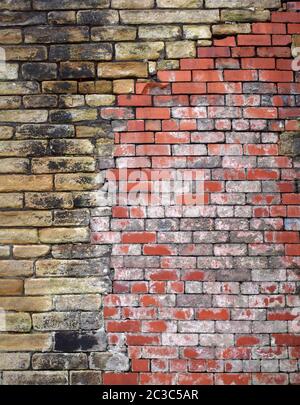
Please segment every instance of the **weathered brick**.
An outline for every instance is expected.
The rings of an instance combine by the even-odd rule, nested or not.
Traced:
[[[4,374],[4,384],[7,385],[67,385],[68,380],[68,376],[66,372],[57,372],[45,371],[41,372],[31,371],[22,372],[12,371],[6,371]]]
[[[95,44],[89,43],[87,44],[82,44],[60,45],[51,45],[50,48],[49,57],[50,61],[64,61],[73,60],[77,61],[79,60],[83,61],[90,60],[112,60],[112,45],[108,43],[102,44]]]
[[[111,10],[107,11],[93,10],[90,10],[86,11],[79,11],[77,14],[77,21],[79,24],[98,25],[110,25],[117,24],[119,21],[119,15],[117,11]]]
[[[198,23],[211,23],[219,21],[219,12],[216,10],[148,10],[146,11],[121,11],[120,14],[121,22],[127,24],[156,24],[159,22],[160,24],[177,23],[197,24]]]
[[[0,334],[0,350],[3,351],[11,352],[20,351],[18,352],[27,351],[46,351],[50,349],[52,345],[52,340],[50,334],[43,333],[39,333],[35,334]]]
[[[3,27],[8,26],[23,26],[27,25],[46,24],[47,20],[46,15],[45,13],[33,12],[25,12],[27,13],[16,11],[0,11],[0,22]],[[4,0],[7,2],[8,4],[8,0]]]
[[[131,41],[136,39],[137,31],[138,30],[134,27],[118,26],[106,26],[102,27],[93,27],[91,30],[91,37],[92,41]]]
[[[39,230],[39,237],[41,242],[46,243],[56,243],[77,242],[87,242],[89,239],[89,234],[88,229],[84,228],[46,228]]]
[[[50,5],[48,0],[33,0],[33,8],[39,10],[46,10],[59,9],[63,10],[74,9],[88,9],[93,8],[100,9],[109,7],[109,0],[84,0],[84,3],[80,0],[52,0]]]
[[[6,60],[11,61],[43,61],[47,59],[47,48],[44,46],[36,45],[38,46],[26,46],[20,45],[16,46],[10,45],[12,46],[5,46],[5,54]]]
[[[98,76],[102,78],[116,78],[137,77],[147,77],[148,73],[147,64],[142,62],[118,62],[116,63],[100,63],[98,66]]]
[[[30,363],[30,355],[27,353],[1,353],[0,364],[0,369],[3,370],[24,370],[29,369]]]
[[[115,45],[116,59],[119,60],[132,60],[153,59],[155,60],[160,58],[162,53],[164,49],[164,42],[144,42],[142,43],[118,43]]]
[[[43,27],[32,27],[24,29],[25,43],[55,43],[74,42],[78,42],[87,41],[89,38],[89,34],[88,27],[73,27],[66,29],[62,27],[53,27],[45,26]]]
[[[103,293],[107,291],[107,282],[104,281],[98,278],[84,278],[80,279],[76,278],[45,278],[41,279],[30,279],[25,281],[25,290],[26,294],[37,296],[35,295],[56,294],[58,295],[63,294],[69,294],[92,293]]]

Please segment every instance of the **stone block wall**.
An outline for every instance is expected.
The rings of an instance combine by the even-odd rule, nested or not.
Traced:
[[[300,34],[300,3],[275,0],[2,0],[0,4],[0,259],[0,359],[1,383],[7,384],[299,384],[300,311],[299,298],[299,159],[299,73],[292,69],[292,56],[297,57]],[[173,170],[202,174],[204,178],[204,204],[143,205],[125,205],[121,198],[115,205],[107,194],[108,177],[115,174],[119,180],[126,169],[141,169],[149,177],[163,174],[166,180]],[[151,194],[151,181],[143,189],[145,195]]]

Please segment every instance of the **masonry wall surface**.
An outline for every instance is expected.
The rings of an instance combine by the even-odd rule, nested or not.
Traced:
[[[299,384],[300,323],[299,278],[299,123],[300,77],[293,59],[300,53],[300,3],[275,0],[110,0],[0,0],[0,227],[0,371],[2,384]],[[153,178],[170,179],[172,172],[204,175],[204,201],[191,204],[192,195],[182,202],[126,205],[121,194],[115,203],[107,193],[110,178],[124,179],[126,192],[138,182],[127,177],[136,169],[146,175],[142,198],[153,195]]]

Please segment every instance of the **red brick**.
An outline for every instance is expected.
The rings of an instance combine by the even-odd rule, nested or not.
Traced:
[[[189,143],[190,139],[190,135],[189,132],[157,132],[155,135],[155,142],[157,143],[170,144]]]
[[[245,69],[275,69],[275,59],[273,58],[243,58],[242,61],[242,68]]]
[[[287,208],[288,212],[288,216],[291,217],[300,217],[300,207],[294,206],[288,206]]]
[[[145,245],[143,248],[143,252],[145,255],[158,256],[166,256],[174,254],[174,252],[173,248],[167,245]]]
[[[101,111],[101,117],[105,119],[129,119],[134,118],[133,115],[132,109],[123,107],[109,107],[105,108],[102,108]]]
[[[171,154],[170,150],[170,146],[166,145],[140,145],[136,147],[136,154],[142,156],[160,156],[169,155]]]
[[[257,55],[260,57],[290,57],[291,55],[291,48],[289,47],[278,47],[272,46],[274,47],[258,47],[257,50]]]
[[[236,340],[236,345],[239,346],[256,346],[260,344],[260,340],[258,337],[249,335],[250,336],[238,336]]]
[[[214,67],[214,59],[206,59],[202,58],[200,59],[181,59],[180,62],[180,66],[182,70],[194,70],[209,69],[213,69]]]
[[[298,107],[293,108],[289,108],[285,107],[287,108],[279,108],[278,111],[279,118],[298,118],[300,115],[300,108]]]
[[[279,171],[275,170],[261,169],[249,169],[247,174],[247,178],[250,180],[275,180],[279,179]]]
[[[106,385],[138,385],[138,373],[123,373],[119,374],[115,373],[104,373],[103,376],[103,384]]]
[[[151,96],[145,95],[133,95],[129,94],[127,95],[119,95],[118,98],[118,105],[123,106],[151,106],[152,102],[152,100]]]
[[[253,23],[252,25],[252,29],[253,33],[258,34],[285,34],[286,32],[286,25],[281,23]]]
[[[219,69],[238,69],[240,68],[240,64],[239,59],[235,58],[217,58],[216,61],[216,68]]]
[[[178,384],[181,385],[213,385],[213,374],[201,373],[190,373],[188,374],[178,374]]]
[[[245,145],[244,150],[245,148],[245,154],[250,155],[256,155],[260,156],[269,155],[278,155],[278,147],[277,145],[267,144],[263,145],[255,144],[248,144],[250,145]]]
[[[163,107],[168,106],[188,106],[189,104],[189,97],[186,95],[162,95],[160,96],[154,96],[154,105]]]
[[[232,70],[228,71],[225,71],[224,73],[224,77],[225,81],[238,81],[236,82],[243,81],[256,81],[258,77],[257,72],[254,70]]]
[[[300,244],[289,244],[285,246],[285,254],[289,256],[300,256]]]
[[[238,45],[241,46],[248,46],[255,45],[253,46],[266,45],[271,45],[271,36],[269,35],[247,35],[249,34],[243,35],[239,34],[238,37]]]
[[[271,108],[265,107],[250,107],[244,109],[244,117],[247,118],[257,118],[274,119],[278,117],[278,113],[276,108],[269,107]]]
[[[288,59],[277,59],[276,62],[276,69],[279,70],[292,70],[292,61]]]
[[[158,108],[152,107],[154,108],[137,108],[136,111],[136,118],[139,119],[169,119],[170,117],[170,109],[168,108]]]
[[[274,22],[280,22],[295,23],[299,23],[300,21],[300,14],[295,12],[273,12],[272,14],[271,21]]]
[[[170,385],[174,384],[176,374],[164,373],[141,373],[140,378],[140,384],[143,385]]]
[[[300,24],[288,24],[288,33],[291,34],[300,34]]]
[[[196,82],[210,82],[221,81],[223,80],[223,76],[221,71],[213,70],[204,70],[200,71],[193,71],[193,81]]]
[[[225,309],[222,308],[218,309],[201,309],[197,310],[195,314],[195,318],[199,320],[221,320],[225,321],[230,319],[230,314],[229,310],[224,308]]]
[[[241,374],[237,374],[229,373],[227,374],[216,374],[216,385],[250,385],[251,383],[251,374],[245,373]]]
[[[241,83],[208,83],[208,91],[206,92],[214,94],[215,93],[220,94],[237,93],[241,93],[242,91],[242,87]]]
[[[137,82],[136,85],[136,94],[165,94],[164,92],[168,90],[169,88],[169,83],[155,82]]]
[[[292,43],[292,39],[291,35],[273,35],[272,38],[272,45],[277,46],[286,46]]]
[[[288,376],[287,374],[275,373],[256,373],[254,374],[253,375],[253,381],[255,385],[287,385],[288,383]]]
[[[256,53],[254,47],[234,47],[236,48],[232,48],[232,57],[243,57],[241,58],[248,57],[254,57]]]
[[[127,334],[127,344],[130,346],[136,346],[153,345],[157,345],[161,344],[161,342],[160,335],[143,335]]]
[[[198,57],[201,58],[207,58],[226,57],[230,57],[230,48],[228,47],[210,47],[204,48],[206,47],[202,47],[198,48]]]
[[[128,208],[126,207],[113,207],[112,209],[112,213],[113,217],[118,218],[128,218],[129,216]]]
[[[141,329],[141,325],[140,321],[128,320],[123,320],[121,321],[108,321],[106,324],[108,332],[139,332]]]
[[[150,370],[150,364],[149,360],[141,359],[132,359],[131,363],[132,367],[131,367],[133,372],[146,372]]]
[[[204,83],[192,83],[186,82],[188,83],[173,83],[172,86],[172,90],[173,94],[205,94],[206,92],[206,84]]]
[[[259,77],[260,81],[273,82],[292,82],[293,80],[293,72],[290,71],[262,70],[259,73]]]
[[[214,39],[214,46],[232,47],[236,46],[236,40],[234,36],[229,36],[224,38],[218,39]]]
[[[130,233],[123,233],[122,236],[122,243],[134,243],[132,244],[139,243],[152,243],[156,242],[156,233],[154,232],[132,232]]]
[[[127,133],[121,133],[120,136],[120,142],[123,143],[153,143],[154,141],[154,133],[152,132],[129,132]]]
[[[127,124],[127,130],[130,131],[136,132],[137,131],[144,131],[144,121],[142,120],[129,120]]]
[[[289,194],[283,194],[282,199],[283,204],[289,204],[291,205],[296,204],[296,205],[300,204],[300,194],[292,194],[287,193]]]
[[[274,231],[269,231],[265,232],[265,238],[266,242],[273,243],[299,243],[300,241],[299,236],[299,232],[287,231],[278,232]]]
[[[157,75],[157,76],[160,81],[167,82],[186,82],[191,81],[191,72],[189,71],[177,71],[173,70],[175,71],[159,71]]]
[[[209,144],[208,147],[208,151],[209,155],[242,155],[242,147],[241,145],[233,144]]]
[[[300,94],[300,83],[278,83],[278,93],[281,94]]]

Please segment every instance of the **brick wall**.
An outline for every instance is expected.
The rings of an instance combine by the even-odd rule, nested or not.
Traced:
[[[198,0],[2,0],[0,8],[0,45],[7,64],[0,63],[0,172],[0,257],[0,367],[3,384],[136,384],[252,384],[299,384],[299,244],[299,198],[297,181],[299,162],[299,74],[291,69],[292,55],[297,57],[300,28],[300,3],[271,0],[258,1]],[[199,173],[203,178],[204,205],[175,201],[174,205],[125,205],[122,198],[115,204],[106,198],[107,175],[125,179],[126,190],[137,183],[126,178],[135,169],[142,170],[148,180],[143,183],[143,198],[152,194],[150,178],[161,176],[168,181],[171,173]]]

